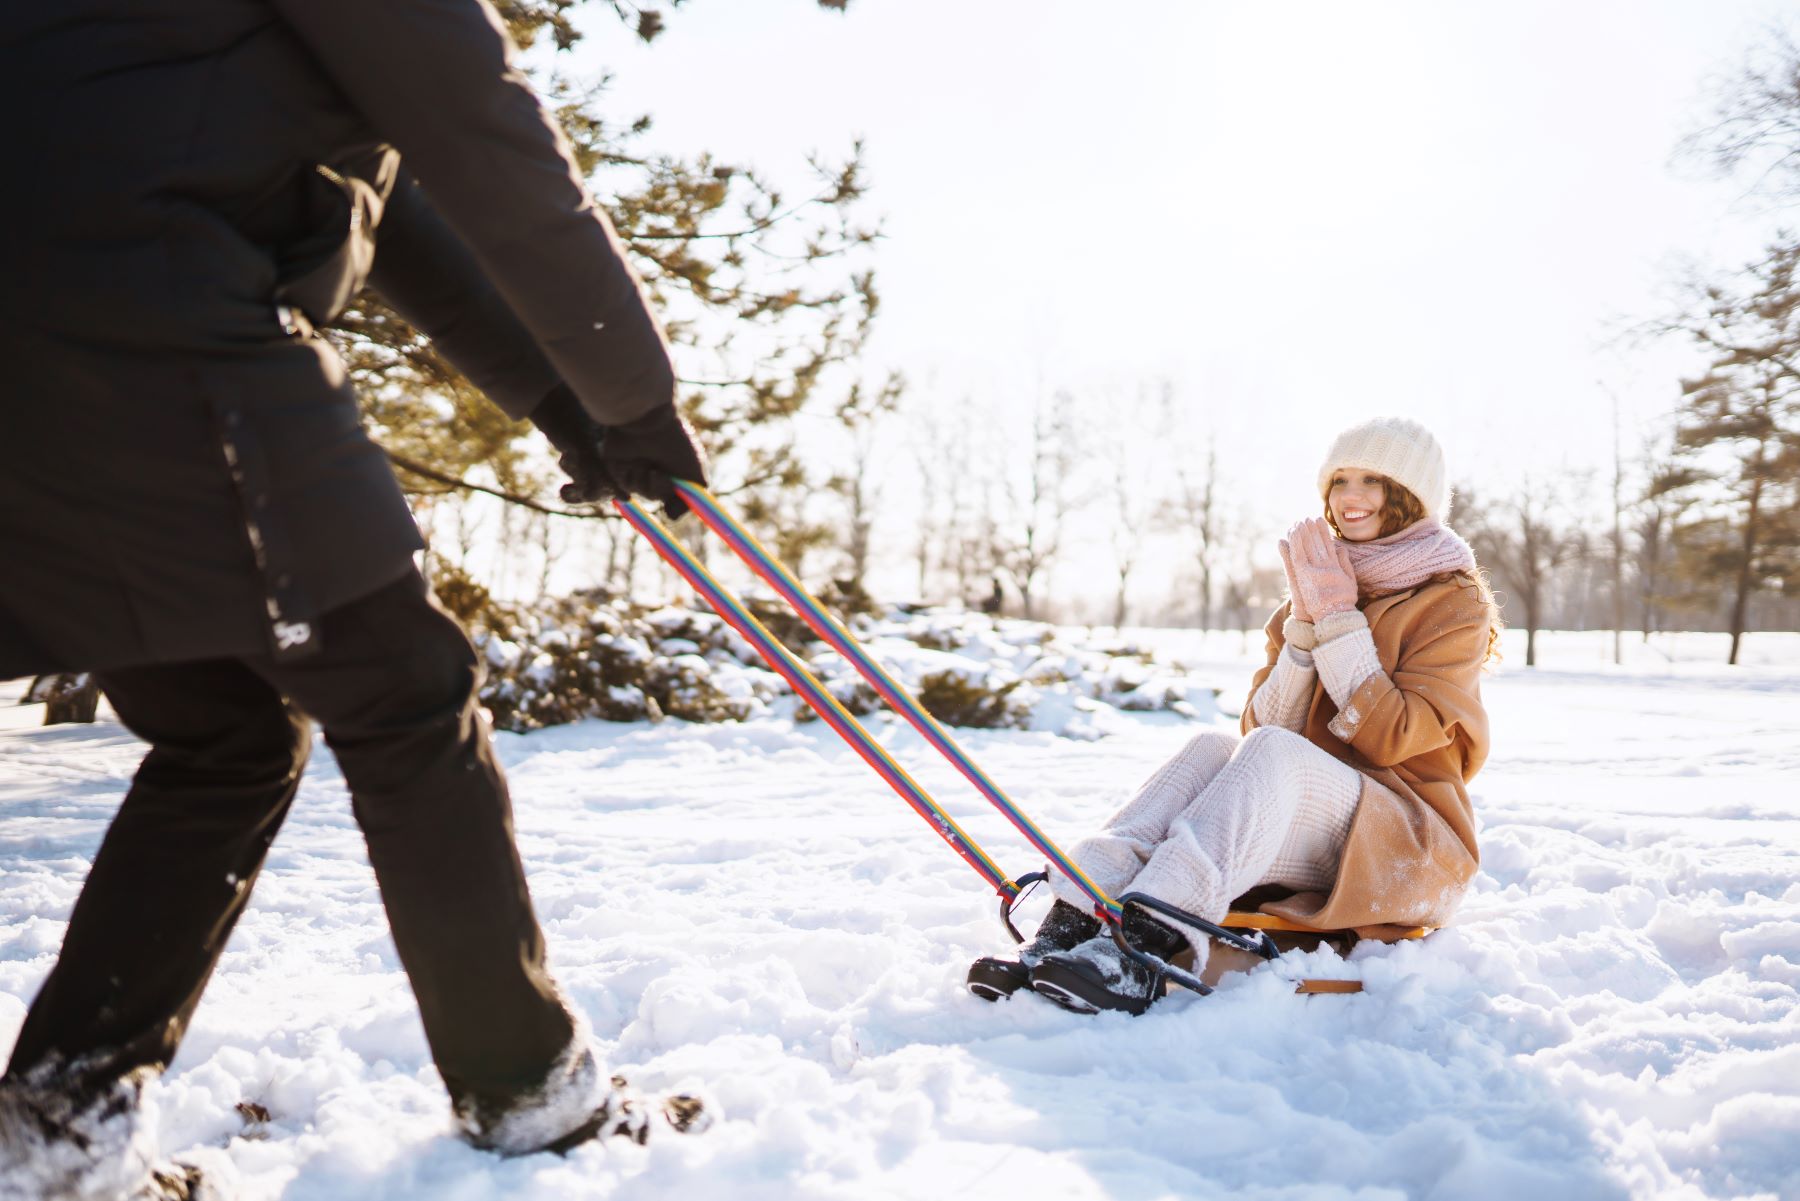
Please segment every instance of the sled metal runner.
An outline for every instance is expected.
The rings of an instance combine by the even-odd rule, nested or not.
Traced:
[[[904,687],[880,666],[843,626],[707,490],[688,481],[675,480],[677,491],[702,523],[719,536],[745,565],[779,594],[809,628],[848,661],[886,703],[948,760],[1056,869],[1083,891],[1123,952],[1160,977],[1205,996],[1213,989],[1198,977],[1136,947],[1124,937],[1122,920],[1126,905],[1137,905],[1202,931],[1225,946],[1267,961],[1281,955],[1269,929],[1304,929],[1268,915],[1231,913],[1222,926],[1140,893],[1110,898],[1032,822]],[[1048,880],[1050,868],[1011,879],[866,730],[803,664],[658,520],[635,501],[614,500],[614,508],[729,626],[738,632],[796,693],[998,893],[1001,922],[1015,942],[1024,941],[1011,916],[1027,886]],[[1302,981],[1296,992],[1359,991],[1354,981]]]

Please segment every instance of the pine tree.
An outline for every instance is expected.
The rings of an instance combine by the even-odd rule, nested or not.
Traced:
[[[1766,259],[1746,270],[1742,289],[1708,288],[1702,309],[1686,325],[1687,332],[1715,355],[1704,376],[1685,382],[1676,443],[1693,472],[1709,481],[1710,508],[1700,510],[1700,520],[1726,518],[1736,536],[1730,540],[1707,539],[1708,553],[1688,559],[1688,571],[1729,585],[1731,600],[1727,621],[1731,639],[1729,662],[1736,665],[1752,594],[1760,587],[1800,583],[1795,554],[1800,550],[1800,348],[1800,292],[1795,288],[1800,244],[1775,247]]]
[[[1694,490],[1710,504],[1696,515],[1697,526],[1675,542],[1687,548],[1677,561],[1691,579],[1730,581],[1730,663],[1736,664],[1752,597],[1760,587],[1776,586],[1791,592],[1800,582],[1800,361],[1800,242],[1784,233],[1736,280],[1704,287],[1688,315],[1667,325],[1693,338],[1709,352],[1710,366],[1700,378],[1684,382],[1676,444],[1688,476],[1708,481]],[[1791,35],[1778,29],[1757,44],[1744,70],[1721,90],[1715,124],[1689,138],[1688,150],[1709,157],[1722,174],[1749,175],[1755,189],[1786,206],[1800,198],[1800,48]],[[1730,537],[1721,537],[1720,521],[1728,523]]]
[[[1692,468],[1675,461],[1668,452],[1647,446],[1643,457],[1649,475],[1634,507],[1635,521],[1633,529],[1637,539],[1636,570],[1642,637],[1647,644],[1652,633],[1661,631],[1664,614],[1679,598],[1674,594],[1671,568],[1676,521],[1682,506],[1682,496],[1700,480]]]
[[[782,555],[799,555],[830,538],[834,527],[803,510],[806,494],[833,487],[838,477],[805,463],[795,445],[795,418],[839,385],[834,377],[859,355],[880,305],[869,257],[880,228],[860,218],[866,192],[860,142],[839,162],[808,159],[814,186],[792,199],[756,171],[707,154],[684,158],[645,151],[651,117],[616,118],[605,107],[608,79],[580,87],[554,71],[581,35],[572,17],[584,0],[507,0],[496,5],[517,45],[535,53],[534,82],[567,135],[578,166],[628,249],[685,370],[677,403],[711,456],[715,487]],[[331,334],[349,365],[371,431],[388,452],[423,518],[478,491],[498,496],[515,509],[580,517],[605,516],[593,508],[568,509],[554,499],[560,475],[527,423],[513,423],[486,401],[416,331],[372,294],[364,293]],[[662,10],[618,0],[596,0],[649,42],[667,29]]]

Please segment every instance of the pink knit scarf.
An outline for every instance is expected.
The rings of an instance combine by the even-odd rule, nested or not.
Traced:
[[[1382,596],[1412,588],[1439,574],[1475,569],[1476,562],[1473,551],[1464,539],[1435,519],[1426,518],[1392,535],[1364,542],[1345,542],[1357,581],[1359,594],[1365,598]]]

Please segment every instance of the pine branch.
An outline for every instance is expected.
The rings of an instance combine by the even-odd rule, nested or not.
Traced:
[[[449,489],[482,493],[529,510],[549,515],[582,519],[616,519],[615,513],[596,507],[586,511],[552,507],[524,495],[472,482],[436,470],[384,447],[384,452],[392,463],[408,472],[444,485]]]
[[[830,203],[837,193],[834,189],[824,191],[785,210],[774,213],[746,229],[725,233],[632,232],[628,233],[621,231],[621,236],[628,240],[668,240],[685,241],[708,240],[733,240],[752,237],[797,214],[814,205]]]

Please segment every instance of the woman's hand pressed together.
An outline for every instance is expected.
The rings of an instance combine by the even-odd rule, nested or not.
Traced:
[[[1306,607],[1301,591],[1297,582],[1293,552],[1288,539],[1284,538],[1277,543],[1286,576],[1291,617],[1300,622],[1310,623],[1314,620],[1310,610]],[[1290,529],[1290,536],[1294,533]]]
[[[1341,545],[1323,518],[1310,518],[1294,524],[1281,546],[1297,613],[1302,608],[1307,615],[1302,620],[1316,621],[1327,615],[1354,609],[1357,598],[1356,579],[1347,548]]]

